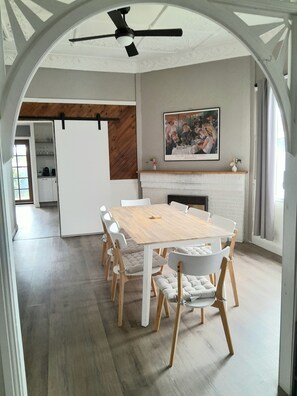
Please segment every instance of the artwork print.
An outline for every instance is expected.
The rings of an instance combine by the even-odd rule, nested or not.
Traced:
[[[164,137],[165,161],[184,161],[193,160],[197,161],[212,160],[219,160],[220,128],[220,108],[211,108],[209,109],[204,109],[178,112],[164,113]]]

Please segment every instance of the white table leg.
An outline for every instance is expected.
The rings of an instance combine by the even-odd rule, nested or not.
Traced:
[[[144,327],[148,326],[149,322],[150,308],[150,298],[151,286],[152,264],[152,258],[153,252],[152,248],[148,245],[144,245],[144,261],[143,280],[142,303],[142,316],[141,325]]]

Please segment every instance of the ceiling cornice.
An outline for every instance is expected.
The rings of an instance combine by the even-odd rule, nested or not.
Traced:
[[[138,61],[127,58],[127,60],[123,59],[117,59],[98,57],[93,57],[81,55],[73,55],[53,53],[48,54],[48,55],[39,67],[63,69],[89,71],[129,73],[133,74],[191,65],[238,57],[250,55],[248,50],[244,48],[240,42],[233,42],[225,45],[201,48],[191,51],[186,51],[182,53],[171,54],[166,56],[153,58],[146,60]],[[6,51],[6,57],[5,61],[7,65],[11,65],[16,55],[14,51]]]

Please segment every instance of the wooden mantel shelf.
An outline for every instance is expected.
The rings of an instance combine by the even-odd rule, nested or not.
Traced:
[[[143,173],[160,174],[183,174],[187,175],[198,174],[227,174],[231,175],[242,174],[246,174],[249,172],[245,171],[239,171],[235,172],[229,171],[179,171],[161,170],[142,170],[138,171],[139,174]]]

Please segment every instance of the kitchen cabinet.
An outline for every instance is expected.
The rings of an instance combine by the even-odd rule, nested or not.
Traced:
[[[38,179],[39,201],[40,202],[53,202],[57,201],[57,186],[56,177],[41,177],[39,178]]]

